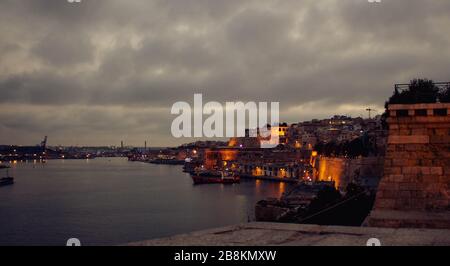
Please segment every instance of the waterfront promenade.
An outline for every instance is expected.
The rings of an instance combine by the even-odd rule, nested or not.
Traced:
[[[242,174],[240,176],[241,179],[258,180],[270,181],[279,182],[289,183],[293,183],[295,184],[300,183],[300,180],[298,179],[290,178],[286,178],[271,176],[257,176]]]

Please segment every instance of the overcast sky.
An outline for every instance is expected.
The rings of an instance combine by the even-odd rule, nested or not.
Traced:
[[[145,139],[153,146],[175,145],[191,140],[171,138],[170,125],[174,117],[170,113],[171,105],[177,101],[193,101],[193,93],[203,93],[205,100],[224,101],[280,101],[281,120],[292,123],[313,118],[324,118],[334,114],[367,115],[364,108],[371,107],[382,113],[384,101],[391,95],[394,83],[407,82],[414,77],[424,77],[440,81],[450,80],[450,0],[382,0],[382,4],[372,4],[365,0],[99,0],[84,0],[79,4],[69,3],[65,0],[0,0],[0,144],[37,144],[44,135],[49,135],[49,145],[119,145],[121,140],[130,145],[142,145]]]

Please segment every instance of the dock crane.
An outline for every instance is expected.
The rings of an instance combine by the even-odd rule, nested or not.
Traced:
[[[45,157],[46,154],[47,142],[48,137],[46,136],[45,136],[43,141],[41,143],[42,153]]]

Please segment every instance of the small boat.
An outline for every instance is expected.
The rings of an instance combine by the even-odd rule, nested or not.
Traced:
[[[11,185],[14,184],[14,178],[9,176],[8,172],[7,171],[7,176],[2,178],[0,178],[0,187],[3,186]]]
[[[192,180],[193,178],[194,185],[205,184],[233,184],[241,182],[240,181],[240,177],[236,176],[231,172],[223,171],[195,171],[195,172],[191,174]]]
[[[149,160],[149,163],[153,164],[166,165],[184,165],[185,161],[183,160],[172,159],[168,159],[156,158],[158,159]]]
[[[12,177],[3,177],[5,178],[0,178],[0,186],[5,186],[14,184],[14,178]]]

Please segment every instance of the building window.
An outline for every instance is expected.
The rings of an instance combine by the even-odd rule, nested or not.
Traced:
[[[419,110],[415,110],[415,115],[418,116],[427,116],[427,110],[425,109],[417,109]]]
[[[433,112],[434,116],[447,116],[448,114],[447,109],[434,109]]]
[[[408,110],[397,110],[396,113],[397,117],[405,117],[409,116]]]

